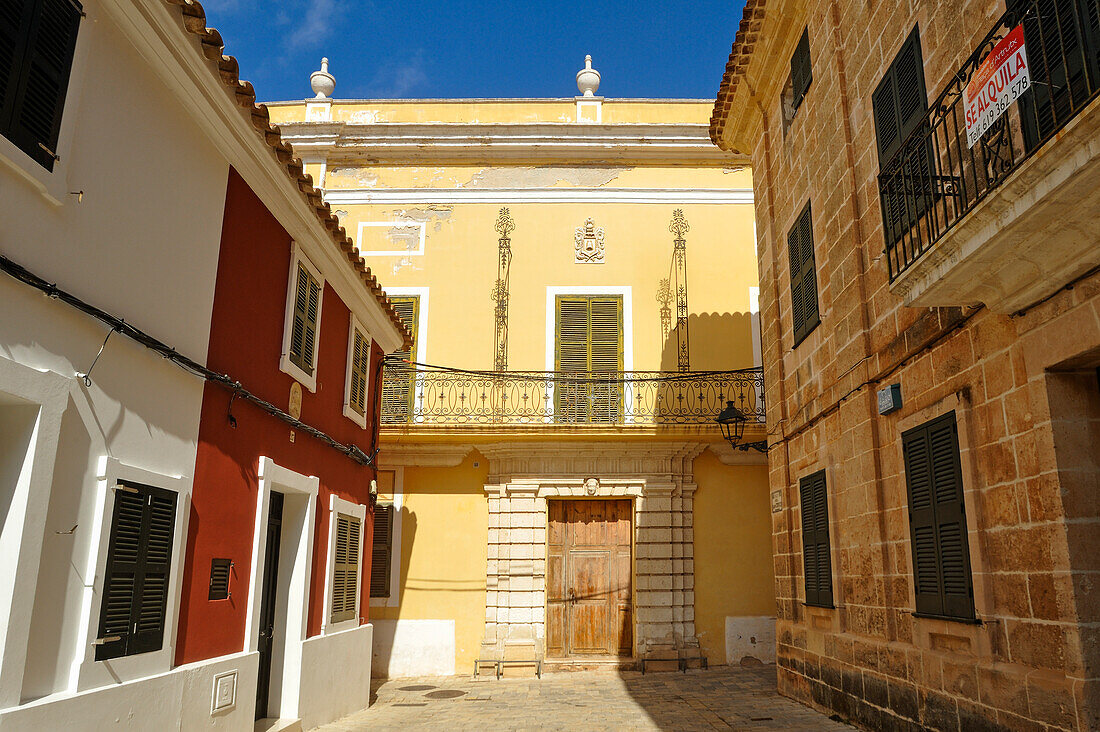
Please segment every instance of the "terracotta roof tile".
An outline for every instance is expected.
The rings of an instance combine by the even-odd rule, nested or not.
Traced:
[[[236,103],[248,112],[251,121],[266,145],[272,149],[274,157],[286,170],[301,192],[305,203],[313,209],[339,249],[344,252],[350,264],[366,288],[387,313],[390,320],[404,336],[406,348],[411,346],[411,336],[383,290],[328,204],[324,202],[321,190],[314,187],[312,177],[304,171],[303,162],[294,155],[292,147],[282,140],[278,126],[271,124],[267,106],[256,103],[255,92],[250,82],[239,79],[239,65],[235,58],[224,54],[224,45],[220,32],[206,26],[205,11],[198,0],[163,0],[167,5],[180,6],[184,28],[199,39],[203,55],[209,60],[216,63],[216,71],[222,82],[234,96]]]
[[[712,142],[721,148],[721,141],[732,102],[731,101],[741,77],[746,69],[764,19],[766,0],[747,0],[720,86],[710,121],[709,131]]]

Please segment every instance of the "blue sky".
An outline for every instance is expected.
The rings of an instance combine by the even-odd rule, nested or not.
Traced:
[[[311,97],[307,78],[326,55],[337,82],[335,98],[496,97],[566,97],[576,95],[575,74],[583,65],[584,54],[591,53],[602,78],[599,94],[609,97],[706,98],[715,97],[745,0],[591,0],[587,2],[489,2],[482,0],[377,0],[209,0],[204,3],[209,25],[221,31],[229,53],[239,59],[242,77],[253,82],[262,101]]]

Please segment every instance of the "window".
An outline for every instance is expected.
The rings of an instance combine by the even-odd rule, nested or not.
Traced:
[[[414,378],[415,368],[402,366],[391,366],[386,368],[384,374],[382,400],[382,422],[388,424],[409,422],[413,406],[415,382]],[[413,341],[407,349],[395,353],[394,357],[412,361],[417,350],[420,296],[391,297],[390,302],[412,335]]]
[[[287,301],[287,318],[284,330],[284,342],[281,369],[300,382],[311,391],[316,391],[316,357],[324,289],[324,280],[320,273],[309,261],[295,243],[291,264]]]
[[[1010,0],[1009,7],[1022,14],[1028,62],[1031,68],[1032,86],[1021,98],[1020,110],[1026,147],[1030,151],[1066,122],[1084,103],[1100,82],[1100,7],[1094,1],[1078,2],[1071,0]]]
[[[566,375],[555,384],[555,417],[557,422],[578,423],[613,423],[621,420],[623,415],[623,296],[596,296],[562,295],[556,299],[556,335],[555,370]],[[568,374],[581,374],[582,378],[570,380]]]
[[[371,346],[371,338],[366,334],[356,318],[352,315],[349,335],[347,373],[345,396],[344,414],[355,422],[361,427],[366,428],[366,414]]]
[[[334,495],[330,500],[330,511],[329,573],[331,580],[328,596],[329,606],[327,630],[332,630],[332,626],[346,622],[351,626],[358,626],[362,527],[366,512],[365,506],[344,500]]]
[[[812,79],[812,73],[808,34],[808,28],[804,30],[790,62],[790,73],[783,94],[784,134],[792,122],[810,86]]]
[[[374,513],[374,526],[370,583],[370,598],[388,598],[390,594],[393,532],[394,508],[392,504],[377,503]]]
[[[829,528],[825,471],[821,470],[800,480],[800,499],[806,604],[821,607],[833,607],[833,601]]]
[[[163,645],[176,514],[177,494],[173,491],[129,481],[119,481],[114,488],[114,511],[110,532],[96,652],[97,661],[159,650]]]
[[[816,267],[814,253],[811,207],[808,201],[788,233],[788,251],[790,262],[790,273],[794,346],[799,345],[820,322],[816,282]]]
[[[915,27],[883,77],[872,97],[880,174],[881,205],[887,244],[896,243],[916,222],[932,201],[934,161],[931,140],[920,137],[908,140],[917,130],[927,130],[927,103],[919,31]]]
[[[974,619],[974,606],[956,421],[953,411],[902,434],[911,535],[917,614],[953,619]]]
[[[53,170],[62,115],[82,9],[77,0],[24,0],[20,2],[0,2],[0,133],[47,170]]]

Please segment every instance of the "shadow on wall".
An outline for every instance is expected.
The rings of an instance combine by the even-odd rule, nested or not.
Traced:
[[[394,647],[396,628],[396,616],[401,604],[408,579],[408,561],[400,561],[396,605],[375,606],[371,608],[370,614],[373,630],[371,676],[375,678],[385,676],[384,670],[389,669]],[[394,527],[400,526],[401,534],[400,538],[402,546],[412,546],[417,532],[417,521],[415,513],[409,510],[407,506],[402,506],[400,513],[394,517]],[[395,546],[391,549],[404,558],[401,546]],[[384,613],[389,617],[375,617]]]
[[[700,313],[688,315],[688,324],[690,367],[691,371],[714,371],[750,368],[754,366],[752,313]],[[674,372],[678,370],[677,344],[677,329],[675,325],[665,337],[662,350],[660,371]]]

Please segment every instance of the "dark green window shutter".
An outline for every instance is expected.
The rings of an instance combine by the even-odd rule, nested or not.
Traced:
[[[369,365],[370,345],[369,341],[357,327],[353,331],[352,357],[349,366],[351,370],[349,389],[349,406],[357,413],[361,415],[365,414],[367,387],[367,377]]]
[[[361,523],[358,518],[337,512],[333,517],[336,523],[336,536],[333,561],[333,582],[332,603],[330,621],[334,623],[354,619],[358,616],[357,593],[360,574],[359,561],[359,552],[361,529]]]
[[[172,491],[136,483],[120,482],[114,491],[115,501],[104,580],[99,633],[101,644],[97,646],[96,661],[158,650],[163,646],[176,512],[177,494]]]
[[[303,263],[299,261],[295,281],[295,296],[290,348],[290,361],[309,374],[313,374],[321,293],[321,287],[318,281],[309,271]]]
[[[76,0],[1,0],[0,5],[0,132],[49,171],[53,169],[64,104],[82,10]]]
[[[791,86],[793,94],[792,107],[797,110],[809,88],[812,80],[812,71],[807,27],[804,31],[791,59]]]
[[[801,512],[806,604],[815,606],[832,607],[833,601],[827,496],[825,471],[821,470],[800,480],[800,506]]]
[[[919,29],[914,27],[872,96],[873,113],[880,171],[887,169],[902,149],[908,137],[919,129],[926,129],[927,94],[925,86]],[[907,146],[899,168],[891,168],[894,177],[881,184],[881,204],[886,242],[891,244],[899,240],[931,204],[934,193],[933,177],[935,166],[931,139]]]
[[[910,522],[917,613],[957,619],[974,619],[972,576],[970,567],[957,428],[954,411],[903,433],[902,437]]]
[[[414,402],[415,378],[415,368],[403,364],[399,366],[388,366],[384,369],[382,399],[381,422],[387,424],[399,424],[409,422]],[[419,296],[395,297],[390,299],[391,304],[412,336],[412,342],[408,348],[394,353],[394,358],[413,360],[417,350],[417,338],[419,319]]]
[[[788,234],[788,251],[790,263],[790,271],[794,346],[800,344],[820,322],[816,277],[811,207],[808,201]]]
[[[374,510],[374,527],[370,581],[370,598],[388,598],[390,594],[390,572],[392,560],[392,540],[394,507],[390,504],[378,503]]]
[[[1080,109],[1083,103],[1100,83],[1100,2],[1092,0],[1010,0],[1009,7],[1023,15],[1025,42],[1032,83],[1019,102],[1026,148],[1030,151],[1065,123],[1071,115],[1071,108]]]
[[[621,419],[623,412],[623,389],[621,380],[623,365],[623,300],[621,296],[569,296],[558,296],[556,304],[555,370],[567,375],[555,383],[555,420],[564,423],[614,423]],[[579,375],[570,380],[569,374]]]

